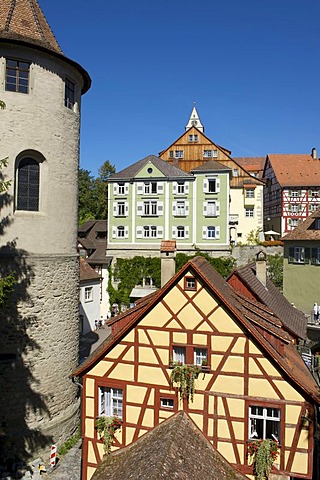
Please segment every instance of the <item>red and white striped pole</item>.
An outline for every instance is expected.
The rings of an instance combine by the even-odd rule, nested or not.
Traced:
[[[51,447],[50,462],[50,466],[53,467],[56,465],[56,452],[57,450],[56,445],[52,445]]]

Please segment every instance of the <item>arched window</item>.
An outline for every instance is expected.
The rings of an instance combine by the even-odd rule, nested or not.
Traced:
[[[40,170],[39,163],[35,159],[28,157],[22,159],[19,163],[17,167],[17,193],[16,208],[17,210],[34,211],[39,211],[39,188]]]

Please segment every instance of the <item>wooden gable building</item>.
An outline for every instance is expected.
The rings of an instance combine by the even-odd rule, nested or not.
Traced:
[[[90,480],[104,455],[103,444],[95,427],[97,417],[118,415],[122,421],[122,428],[116,435],[114,449],[126,447],[180,410],[185,411],[217,451],[242,474],[253,479],[253,470],[247,457],[247,441],[271,437],[279,442],[279,455],[273,466],[274,478],[294,478],[315,479],[313,468],[317,413],[320,401],[319,389],[292,342],[292,338],[282,327],[282,323],[268,307],[232,288],[210,265],[203,257],[196,257],[185,265],[162,289],[138,302],[135,307],[111,321],[112,335],[73,372],[74,377],[82,377],[83,480]],[[196,381],[193,401],[179,398],[178,386],[171,384],[172,361],[199,366],[201,372]]]

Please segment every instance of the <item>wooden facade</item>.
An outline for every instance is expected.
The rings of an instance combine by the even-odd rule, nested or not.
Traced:
[[[274,474],[312,479],[314,439],[314,408],[318,408],[320,397],[319,391],[287,333],[281,328],[281,323],[267,307],[236,291],[221,278],[202,257],[197,257],[185,265],[161,290],[142,300],[132,309],[112,321],[112,334],[74,373],[74,377],[83,377],[82,409],[83,465],[82,480],[90,480],[104,454],[102,442],[97,433],[95,422],[100,413],[100,395],[104,388],[117,393],[118,411],[123,423],[113,448],[124,448],[180,410],[185,410],[215,448],[240,472],[252,478],[252,467],[247,460],[247,443],[253,433],[252,408],[276,412],[278,424],[280,454],[274,465]],[[193,365],[200,350],[208,362],[198,377],[193,402],[181,401],[176,387],[170,387],[170,363],[178,351],[184,353],[184,362]]]

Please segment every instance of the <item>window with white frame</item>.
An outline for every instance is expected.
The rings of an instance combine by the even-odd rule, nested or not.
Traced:
[[[125,227],[123,226],[118,226],[117,229],[117,238],[124,238],[125,236]]]
[[[85,302],[89,302],[93,300],[93,287],[85,287],[84,292],[84,300]]]
[[[186,214],[186,206],[185,201],[177,201],[176,204],[175,215],[178,216],[185,216]]]
[[[173,158],[174,157],[174,153],[173,150],[170,150],[169,153],[169,158]]]
[[[207,350],[208,349],[195,347],[194,350],[194,364],[198,366],[202,366],[207,365],[208,361],[207,354]]]
[[[153,216],[157,215],[157,202],[155,201],[145,201],[143,204],[144,208],[143,210],[143,214],[147,216]]]
[[[249,406],[249,439],[270,439],[279,442],[280,438],[280,409],[276,408],[269,407],[255,406]]]
[[[291,204],[290,207],[290,211],[293,213],[298,213],[299,211],[299,204]]]
[[[183,226],[178,226],[177,229],[177,238],[185,238],[185,227]]]
[[[299,195],[299,191],[297,190],[289,190],[289,196],[292,197],[298,197]]]
[[[117,202],[117,216],[125,216],[125,202]]]
[[[186,276],[184,282],[184,289],[186,290],[190,290],[195,291],[196,289],[196,279],[194,277]]]
[[[209,149],[211,150],[204,150],[203,153],[203,157],[206,158],[212,158],[213,156],[213,150]]]
[[[172,398],[160,398],[160,404],[161,408],[165,408],[172,409],[174,408],[174,399]]]
[[[99,416],[104,415],[109,417],[116,416],[122,419],[123,417],[123,390],[119,388],[105,387],[99,387],[99,394],[100,398],[99,407]]]
[[[248,198],[254,198],[255,196],[255,189],[253,188],[246,188],[245,191],[245,197]]]
[[[209,217],[218,216],[220,211],[220,203],[214,200],[209,200],[211,201],[204,202],[203,207],[203,215]]]
[[[233,177],[238,177],[239,175],[239,169],[237,168],[233,168],[232,175],[233,173]]]
[[[218,150],[214,149],[213,152],[213,157],[216,158],[218,157]]]
[[[118,183],[118,194],[120,195],[124,195],[125,193],[125,184],[123,183]]]
[[[311,196],[314,197],[318,197],[319,195],[319,190],[311,190]]]
[[[293,257],[294,259],[294,263],[305,263],[305,247],[296,246],[295,248],[294,246],[294,253]]]
[[[186,363],[186,347],[177,346],[173,346],[173,360],[174,362],[178,362],[184,364]]]
[[[220,227],[218,226],[204,226],[203,229],[202,234],[202,238],[205,239],[219,239],[220,237]]]
[[[319,205],[315,203],[311,204],[313,203],[309,203],[308,207],[308,211],[310,212],[314,212],[318,207]]]
[[[298,226],[299,222],[299,218],[295,218],[293,219],[289,219],[288,223],[291,228],[296,228],[294,227]]]
[[[216,227],[214,226],[208,226],[207,229],[207,238],[215,238],[216,235],[215,234]]]
[[[183,158],[183,150],[175,150],[174,155],[175,158]]]
[[[156,238],[157,236],[157,227],[155,226],[144,226],[143,229],[143,237],[146,238]]]
[[[208,178],[204,179],[204,183],[203,185],[205,194],[206,193],[219,193],[220,191],[220,179],[216,178]]]
[[[198,142],[198,134],[189,134],[188,137],[188,142]]]
[[[176,226],[172,227],[172,238],[184,239],[188,239],[189,237],[189,226],[178,225],[180,226]]]
[[[177,182],[177,194],[184,194],[185,192],[185,182]]]
[[[254,217],[254,207],[248,207],[246,208],[245,209],[245,217]]]
[[[144,185],[144,194],[156,194],[157,192],[157,182],[145,182]]]

